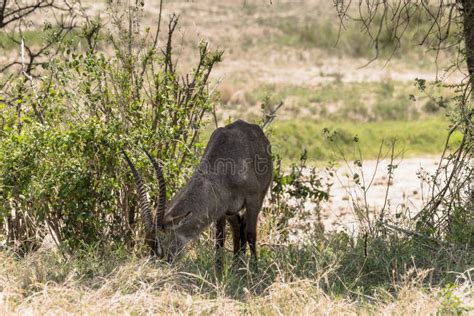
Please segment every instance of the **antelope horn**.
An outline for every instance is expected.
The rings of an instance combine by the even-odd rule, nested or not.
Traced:
[[[158,162],[150,155],[146,149],[143,150],[151,162],[155,170],[157,181],[158,179],[159,190],[158,201],[156,207],[155,227],[158,227],[163,224],[164,213],[166,208],[166,183],[163,174],[162,169]]]
[[[156,230],[153,221],[153,217],[151,207],[148,200],[146,193],[145,187],[142,179],[140,175],[124,150],[121,150],[124,156],[126,161],[130,168],[134,178],[139,197],[139,206],[141,214],[145,229],[145,240],[151,249],[154,254],[161,256],[162,252],[161,248],[156,237]]]

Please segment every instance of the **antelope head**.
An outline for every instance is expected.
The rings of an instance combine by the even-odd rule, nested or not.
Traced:
[[[126,153],[122,150],[125,159],[132,173],[138,193],[140,214],[144,223],[145,235],[145,242],[150,248],[152,255],[162,258],[166,256],[170,259],[182,250],[187,242],[191,237],[178,231],[184,225],[190,222],[192,212],[188,207],[181,207],[179,202],[174,201],[171,207],[167,208],[166,193],[166,184],[160,164],[145,150],[147,156],[154,168],[159,187],[155,211],[154,213],[147,196],[143,180],[136,168]],[[163,246],[159,239],[158,235],[165,233],[162,240],[166,247]]]

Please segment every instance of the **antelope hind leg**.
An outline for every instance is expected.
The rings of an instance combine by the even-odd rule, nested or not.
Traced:
[[[260,212],[263,200],[256,196],[246,200],[245,225],[246,223],[245,230],[245,234],[247,242],[248,242],[251,254],[251,258],[254,263],[256,270],[258,270],[257,261],[257,251],[256,247],[257,231],[256,233],[257,227],[257,220],[259,212]]]
[[[222,218],[216,221],[216,232],[215,230],[216,237],[215,235],[216,241],[216,270],[219,274],[222,272],[224,264],[224,255],[225,233],[225,217]]]

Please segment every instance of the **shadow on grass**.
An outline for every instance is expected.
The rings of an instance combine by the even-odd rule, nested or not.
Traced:
[[[422,240],[392,236],[372,238],[352,238],[343,232],[322,236],[315,236],[312,241],[303,245],[294,244],[274,246],[262,246],[259,250],[258,271],[251,263],[247,257],[241,258],[241,262],[236,265],[230,252],[226,255],[226,263],[222,275],[216,272],[214,261],[215,256],[209,241],[198,243],[192,253],[184,258],[178,265],[179,271],[190,277],[195,286],[212,297],[225,296],[235,299],[241,299],[250,293],[254,295],[267,294],[275,282],[285,282],[289,283],[304,279],[309,280],[317,287],[332,296],[343,295],[347,297],[368,296],[379,290],[394,292],[401,283],[411,282],[415,279],[422,286],[444,286],[455,282],[457,272],[461,273],[471,268],[474,261],[474,254],[467,249],[454,246],[440,247]]]
[[[24,299],[44,290],[45,286],[53,284],[73,288],[95,290],[104,293],[132,294],[143,290],[158,293],[172,289],[177,292],[211,299],[224,298],[245,302],[250,297],[268,297],[277,285],[296,286],[302,282],[330,297],[343,297],[352,301],[366,300],[384,293],[392,297],[397,295],[397,290],[404,286],[415,286],[428,289],[434,287],[446,288],[453,284],[459,274],[471,269],[474,261],[474,253],[468,245],[439,247],[420,240],[393,235],[370,238],[353,238],[343,232],[315,236],[306,244],[264,245],[259,247],[258,271],[247,256],[235,264],[231,252],[225,253],[225,264],[222,273],[216,273],[213,241],[208,239],[195,242],[185,256],[172,264],[147,257],[144,250],[132,253],[122,246],[108,251],[91,248],[66,259],[56,252],[39,252],[20,258],[1,253],[2,262],[0,274],[9,278],[0,278],[0,288],[8,288],[13,284]]]

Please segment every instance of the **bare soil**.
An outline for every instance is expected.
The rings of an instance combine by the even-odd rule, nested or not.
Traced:
[[[363,161],[362,167],[358,167],[350,163],[343,165],[336,170],[329,201],[323,203],[321,210],[313,203],[308,201],[305,205],[306,209],[313,215],[304,221],[296,219],[291,223],[292,239],[300,239],[308,224],[313,225],[318,222],[318,210],[320,221],[325,231],[337,231],[344,230],[350,233],[356,233],[358,229],[357,210],[368,209],[370,214],[369,218],[379,217],[382,211],[386,217],[398,214],[404,217],[412,217],[421,210],[430,194],[430,189],[424,180],[436,172],[439,162],[439,157],[430,156],[396,160],[392,163],[397,166],[390,181],[388,171],[389,160],[380,161],[372,160]],[[365,193],[361,188],[355,184],[353,177],[356,172],[359,176],[361,185],[368,187]]]

